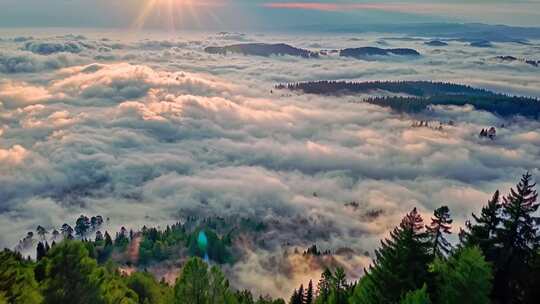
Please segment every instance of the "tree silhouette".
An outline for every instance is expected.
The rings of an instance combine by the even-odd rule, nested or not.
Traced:
[[[431,252],[433,256],[442,257],[448,255],[451,249],[451,245],[444,235],[451,233],[451,225],[453,221],[450,218],[449,208],[447,206],[443,206],[438,208],[434,212],[434,216],[430,225],[428,227],[426,224],[426,229],[428,233],[431,238],[432,247]]]

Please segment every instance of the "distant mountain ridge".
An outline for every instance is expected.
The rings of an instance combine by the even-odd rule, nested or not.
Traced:
[[[318,58],[322,55],[328,55],[328,52],[324,51],[318,52],[295,47],[284,43],[271,44],[267,43],[244,43],[222,46],[210,46],[205,48],[204,51],[211,54],[218,54],[225,55],[229,53],[234,53],[246,55],[262,56],[267,57],[275,55],[279,56],[284,55],[295,56],[305,58]],[[339,56],[346,57],[362,58],[372,56],[388,56],[392,55],[401,56],[420,56],[419,52],[413,49],[407,48],[389,48],[387,49],[375,47],[360,47],[358,48],[348,48],[339,50]]]
[[[407,48],[394,48],[386,49],[375,47],[361,47],[357,48],[347,48],[340,51],[340,56],[345,57],[349,57],[360,58],[368,56],[387,56],[391,55],[406,56],[420,56],[419,52],[413,49]]]
[[[247,55],[252,55],[268,57],[274,55],[284,55],[297,56],[305,58],[318,58],[320,54],[308,50],[294,47],[284,43],[273,44],[263,43],[245,43],[243,44],[237,44],[218,47],[214,46],[206,47],[204,51],[211,54],[218,54],[237,53]]]
[[[516,61],[523,62],[527,64],[535,67],[539,67],[540,65],[540,60],[532,60],[528,59],[518,58],[514,56],[497,56],[496,58],[502,61],[507,61],[512,62]]]

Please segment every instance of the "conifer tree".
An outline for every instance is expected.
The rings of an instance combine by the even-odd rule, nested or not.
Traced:
[[[208,268],[207,264],[201,259],[197,257],[194,257],[187,261],[183,268],[182,272],[176,282],[174,287],[175,301],[174,303],[182,304],[186,303],[195,304],[207,304],[208,300],[208,287],[209,283]]]
[[[431,239],[431,252],[434,257],[442,257],[448,255],[451,249],[451,245],[449,241],[445,238],[444,234],[450,234],[451,225],[453,221],[450,218],[449,208],[447,206],[443,206],[434,210],[434,216],[430,225],[428,227],[426,224],[426,229]]]
[[[424,286],[420,289],[414,290],[416,291],[411,291],[407,292],[403,299],[400,302],[400,304],[430,304],[432,303],[430,299],[429,295],[427,291],[427,286],[425,283]]]
[[[36,250],[36,260],[39,261],[44,257],[46,256],[46,248],[42,241],[38,242]]]
[[[494,292],[496,296],[501,302],[506,303],[513,301],[519,303],[523,302],[525,286],[528,284],[527,280],[532,279],[530,276],[531,265],[538,253],[540,246],[540,236],[538,233],[538,225],[540,218],[534,216],[540,205],[537,201],[538,195],[535,189],[536,184],[532,183],[530,173],[525,173],[517,185],[515,191],[512,187],[509,194],[503,198],[501,217],[501,227],[497,231],[497,239],[500,244],[498,257],[496,263],[495,286]]]
[[[301,284],[298,290],[298,303],[300,304],[304,304],[305,293],[304,289],[303,284]]]
[[[457,303],[464,304],[486,304],[490,303],[490,296],[492,285],[492,270],[489,263],[485,261],[481,251],[478,247],[468,247],[460,249],[446,260],[437,257],[430,270],[435,274],[435,280],[437,283],[437,299],[436,303],[447,304],[453,304]]]
[[[305,304],[313,304],[313,284],[312,280],[310,280],[306,292],[305,300]]]
[[[496,234],[501,218],[501,209],[502,205],[500,201],[500,194],[498,189],[487,203],[482,209],[479,217],[473,213],[472,216],[475,222],[473,225],[471,222],[466,222],[466,230],[463,230],[460,234],[460,239],[463,247],[478,246],[482,251],[487,261],[493,262],[495,260],[496,252],[496,248],[495,244],[497,243]]]
[[[40,238],[40,240],[45,240],[46,238],[46,234],[48,234],[48,232],[43,226],[39,225],[38,226],[36,229],[36,231]]]
[[[381,248],[375,251],[376,257],[374,263],[366,273],[362,281],[358,284],[350,301],[352,304],[397,303],[409,291],[421,288],[423,284],[429,281],[428,265],[432,259],[430,252],[431,244],[427,235],[424,230],[423,220],[415,207],[410,213],[405,216],[399,226],[390,232],[390,238],[381,242]]]
[[[300,304],[299,299],[299,295],[297,290],[295,288],[294,290],[289,301],[289,304]]]
[[[319,304],[327,303],[330,293],[332,277],[333,276],[331,272],[328,268],[325,268],[325,269],[321,275],[321,279],[319,280],[317,288],[319,290],[317,291],[318,295],[317,298],[315,302]]]
[[[108,232],[106,230],[105,235],[105,247],[108,247],[113,245],[112,239]]]

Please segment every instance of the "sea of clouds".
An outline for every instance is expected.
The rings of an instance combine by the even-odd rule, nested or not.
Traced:
[[[521,118],[505,119],[467,107],[436,107],[432,113],[413,117],[360,102],[361,96],[334,97],[305,95],[272,89],[276,83],[328,79],[361,80],[432,80],[462,83],[508,93],[540,97],[540,69],[520,62],[502,62],[494,58],[502,54],[531,59],[540,51],[540,44],[495,43],[493,48],[474,48],[463,42],[451,41],[444,47],[424,46],[425,39],[405,39],[391,35],[310,35],[183,33],[171,34],[85,31],[79,34],[27,30],[0,34],[0,247],[14,247],[22,236],[39,225],[52,229],[83,214],[111,217],[111,229],[123,225],[136,230],[144,225],[164,225],[179,220],[186,212],[207,215],[254,217],[270,224],[263,249],[245,239],[243,259],[226,269],[236,286],[282,296],[310,278],[317,279],[321,264],[336,263],[346,266],[351,279],[357,278],[369,263],[373,249],[406,212],[417,206],[428,222],[434,208],[448,204],[458,227],[484,204],[497,188],[505,192],[528,170],[540,177],[540,122]],[[360,46],[411,47],[421,51],[421,58],[382,58],[367,61],[326,55],[318,59],[205,54],[203,47],[239,42],[284,42],[318,51]],[[308,261],[292,252],[315,243],[322,249],[343,250],[331,261]],[[494,141],[477,138],[481,128],[505,124]],[[443,121],[443,130],[410,127],[416,120],[429,120],[436,126]],[[344,205],[354,201],[358,207]]]

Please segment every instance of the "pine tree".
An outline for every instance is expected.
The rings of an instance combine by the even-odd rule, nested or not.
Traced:
[[[298,290],[298,300],[297,304],[304,304],[305,295],[304,290],[303,284],[301,284]]]
[[[73,235],[73,229],[69,224],[65,223],[64,223],[61,228],[61,230],[62,234],[65,239],[71,239],[73,238],[72,233]]]
[[[289,301],[289,304],[299,304],[299,299],[298,292],[295,288],[294,290]]]
[[[496,234],[501,218],[501,211],[502,205],[500,201],[500,194],[498,189],[487,203],[487,205],[482,208],[480,216],[472,214],[475,224],[468,222],[466,224],[466,230],[460,233],[460,239],[463,247],[467,247],[478,246],[482,251],[487,261],[491,262],[495,261],[496,251],[497,250],[495,244],[497,243]]]
[[[43,226],[39,225],[38,226],[36,229],[36,231],[40,238],[40,240],[45,240],[46,238],[46,234],[48,234],[48,232]]]
[[[108,247],[113,245],[112,239],[110,235],[109,235],[107,231],[105,233],[105,247]]]
[[[397,303],[409,291],[419,289],[431,278],[428,272],[428,265],[432,259],[430,252],[431,244],[427,235],[423,229],[424,227],[422,218],[415,207],[410,213],[405,216],[400,225],[390,232],[390,238],[381,242],[381,248],[375,251],[376,258],[374,263],[359,284],[358,284],[350,301],[353,304],[360,303],[364,304],[387,303]]]
[[[313,284],[312,280],[310,280],[308,286],[306,293],[305,300],[305,304],[312,304],[313,302]]]
[[[427,291],[427,285],[423,284],[425,285],[420,289],[414,290],[416,291],[411,291],[407,292],[403,299],[400,302],[400,304],[431,304],[431,301],[429,295]]]
[[[327,303],[330,292],[332,277],[333,276],[331,272],[328,268],[325,268],[325,269],[321,275],[321,278],[318,283],[317,290],[317,298],[315,302],[318,304]]]
[[[87,217],[83,215],[82,215],[76,220],[76,224],[74,229],[76,234],[77,235],[82,238],[83,237],[84,237],[90,228],[91,226],[90,219]]]
[[[36,250],[36,260],[40,261],[42,258],[46,256],[46,249],[44,244],[42,243],[44,242],[38,242]]]
[[[439,257],[447,256],[451,249],[451,245],[449,241],[445,238],[444,234],[450,234],[451,225],[453,221],[450,218],[449,208],[447,206],[443,206],[434,210],[434,216],[430,225],[428,227],[426,224],[426,229],[431,238],[432,247],[431,252],[434,256]]]
[[[540,247],[540,237],[537,224],[540,219],[534,215],[540,205],[537,201],[538,197],[538,193],[534,189],[536,185],[531,180],[532,176],[527,172],[517,185],[515,191],[512,187],[509,194],[503,198],[501,217],[501,227],[497,231],[497,238],[501,245],[496,263],[495,286],[495,296],[503,303],[509,303],[511,299],[514,302],[523,303],[525,285],[528,284],[527,280],[532,279],[529,274],[531,267],[530,267],[536,256]]]
[[[338,267],[335,272],[332,279],[331,289],[328,301],[329,304],[347,304],[347,289],[348,285],[346,279],[346,275],[344,269],[340,267]]]
[[[202,259],[195,257],[187,261],[183,268],[182,272],[176,282],[174,287],[175,301],[174,303],[185,304],[183,303],[200,304],[207,304],[209,295],[208,290],[209,281],[208,270],[208,266]]]
[[[492,270],[489,263],[485,261],[481,251],[478,247],[461,248],[446,260],[437,257],[430,269],[434,273],[437,284],[437,299],[436,303],[447,304],[452,304],[456,303],[465,304],[486,304],[490,303],[490,294],[492,286],[491,282],[492,278]]]

